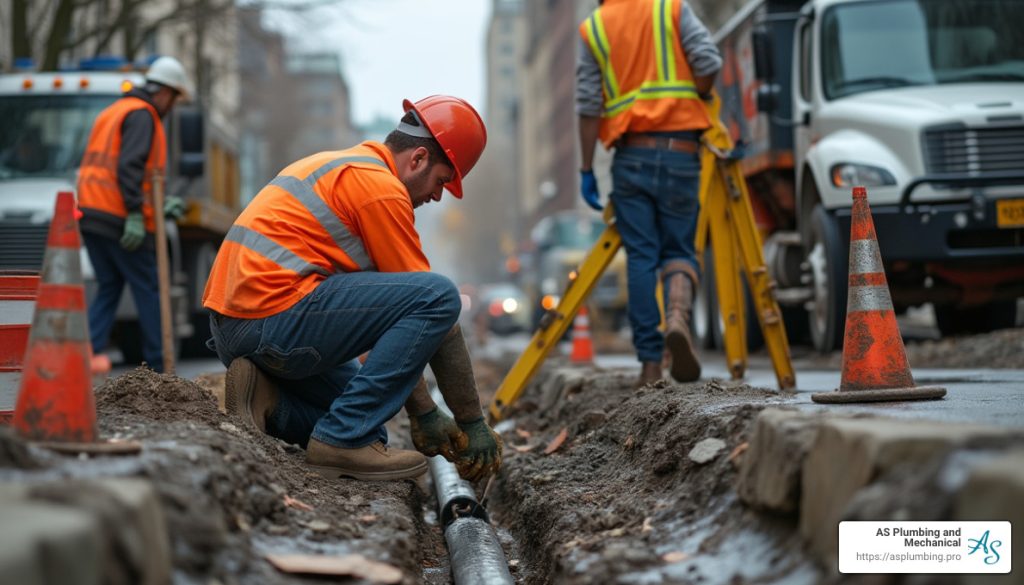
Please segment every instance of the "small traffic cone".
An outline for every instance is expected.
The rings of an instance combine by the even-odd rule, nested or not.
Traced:
[[[586,306],[582,306],[574,320],[572,339],[572,348],[570,356],[570,362],[575,363],[593,363],[594,351],[590,331],[588,312]]]
[[[911,373],[902,338],[899,331],[887,283],[865,188],[856,186],[853,190],[848,284],[849,288],[843,352],[841,385],[837,391],[812,394],[812,400],[821,403],[843,403],[943,398],[947,389],[938,387],[916,387]]]
[[[97,439],[96,413],[90,373],[90,349],[84,288],[80,262],[80,241],[73,193],[62,192],[57,195],[56,208],[49,231],[43,267],[14,418],[14,429],[24,438],[43,441],[92,443]]]

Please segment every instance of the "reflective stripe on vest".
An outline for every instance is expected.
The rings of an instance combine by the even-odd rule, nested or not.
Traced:
[[[269,238],[247,227],[233,224],[225,238],[227,241],[231,241],[261,255],[285,269],[291,270],[303,276],[313,273],[318,273],[326,276],[329,273],[322,268],[307,262],[289,250],[281,246]]]
[[[279,175],[269,185],[277,186],[299,201],[319,224],[331,237],[336,245],[363,271],[372,271],[376,269],[361,240],[352,233],[315,191],[315,186],[320,178],[341,166],[354,163],[366,163],[378,165],[388,169],[387,163],[377,158],[364,156],[340,157],[326,163],[309,174],[305,180],[293,176]],[[327,276],[328,272],[322,268],[306,261],[273,240],[247,227],[233,225],[226,238],[265,257],[283,268],[294,271],[304,276],[315,272]]]
[[[679,78],[671,43],[676,36],[674,21],[672,17],[672,0],[653,0],[653,31],[655,59],[657,65],[658,79],[645,81],[638,87],[620,96],[616,75],[611,64],[612,48],[608,41],[600,9],[595,11],[588,19],[588,42],[601,70],[605,88],[604,117],[612,117],[624,111],[626,107],[637,100],[670,98],[700,100],[695,85],[692,81]]]

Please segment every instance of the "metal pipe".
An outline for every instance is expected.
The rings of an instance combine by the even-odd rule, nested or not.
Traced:
[[[508,569],[506,558],[484,507],[480,505],[471,486],[459,477],[455,466],[440,456],[430,457],[430,466],[438,502],[438,511],[450,555],[452,577],[455,585],[470,585],[511,584],[515,582]]]
[[[439,455],[428,459],[438,503],[438,512],[450,556],[452,579],[456,585],[469,585],[514,584],[504,553],[485,508],[478,502],[472,486],[460,477],[454,465]],[[441,408],[448,410],[435,388],[434,399]]]

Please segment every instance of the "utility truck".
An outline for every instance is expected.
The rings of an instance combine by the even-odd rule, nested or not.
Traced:
[[[58,191],[75,191],[77,171],[94,121],[99,113],[131,87],[145,83],[141,72],[124,68],[123,60],[108,59],[84,62],[74,71],[12,73],[0,75],[0,182],[0,270],[41,270],[49,225]],[[185,197],[187,213],[177,224],[167,221],[171,260],[173,323],[180,349],[191,353],[201,351],[209,332],[208,319],[200,301],[216,251],[239,211],[239,184],[236,148],[227,135],[205,122],[202,113],[195,107],[179,106],[164,121],[168,137],[168,193]],[[136,310],[129,291],[124,291],[112,339],[130,363],[141,361],[141,341]],[[94,272],[83,247],[82,264],[88,297],[95,291]]]
[[[845,323],[852,186],[866,186],[895,310],[931,303],[942,334],[981,332],[1015,325],[1018,297],[1024,296],[1024,26],[1024,1],[1006,0],[754,0],[715,35],[725,61],[716,88],[723,101],[722,121],[743,150],[743,165],[759,230],[765,242],[765,257],[792,338],[805,332],[818,350],[826,353],[841,345]],[[721,326],[714,304],[713,278],[705,277],[694,317],[695,333],[706,346],[714,344]]]

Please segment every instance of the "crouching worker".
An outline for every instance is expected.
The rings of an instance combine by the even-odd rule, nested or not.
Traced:
[[[347,150],[317,153],[288,166],[252,200],[233,225],[219,251],[204,294],[204,304],[211,312],[211,330],[217,355],[227,367],[226,404],[228,411],[271,436],[305,446],[308,465],[327,476],[374,480],[409,479],[427,471],[425,455],[440,454],[453,461],[467,479],[478,479],[498,470],[501,460],[501,439],[485,424],[461,330],[455,325],[462,305],[457,289],[448,278],[431,272],[414,225],[414,208],[441,198],[444,187],[457,198],[462,198],[462,180],[478,160],[486,143],[486,130],[478,113],[463,100],[447,96],[432,96],[415,103],[404,102],[405,116],[383,143],[368,141]],[[406,406],[418,452],[389,448],[384,424]],[[429,361],[455,420],[437,410],[420,378]],[[362,366],[355,358],[370,351]]]

